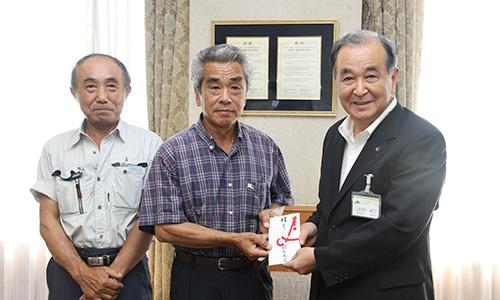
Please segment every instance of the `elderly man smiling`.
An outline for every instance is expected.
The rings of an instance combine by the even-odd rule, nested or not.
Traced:
[[[437,206],[446,171],[446,148],[443,136],[434,126],[400,105],[394,95],[399,72],[394,44],[387,38],[374,32],[363,31],[344,36],[335,43],[331,57],[334,77],[340,101],[348,116],[334,124],[328,131],[324,142],[317,210],[307,222],[302,225],[300,241],[304,247],[299,250],[294,258],[285,265],[302,274],[313,272],[310,299],[329,299],[344,300],[367,299],[373,300],[434,299],[428,234],[433,213]]]

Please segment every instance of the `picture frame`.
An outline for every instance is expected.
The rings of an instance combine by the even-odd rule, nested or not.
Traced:
[[[248,56],[252,71],[247,96],[247,101],[242,115],[251,115],[316,116],[335,116],[337,108],[336,101],[336,93],[330,67],[330,54],[334,43],[338,37],[338,20],[286,20],[226,21],[212,21],[212,45],[224,43],[235,45],[244,51]]]

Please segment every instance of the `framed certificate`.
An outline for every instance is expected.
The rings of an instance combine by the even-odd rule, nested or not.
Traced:
[[[287,115],[310,116],[336,116],[336,95],[329,63],[329,57],[334,43],[338,36],[338,26],[336,20],[321,20],[319,21],[212,21],[212,44],[227,43],[238,47],[247,54],[252,71],[247,97],[247,103],[243,112],[244,115]]]
[[[252,68],[251,83],[248,88],[247,97],[256,100],[262,99],[267,100],[268,99],[269,65],[269,37],[226,37],[226,43],[236,46],[245,52],[249,60],[249,62]]]
[[[276,99],[281,100],[321,100],[321,36],[301,37],[282,37],[278,36],[277,73],[277,77],[276,81],[277,89]]]

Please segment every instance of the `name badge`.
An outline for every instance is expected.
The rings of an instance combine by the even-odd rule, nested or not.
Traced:
[[[351,196],[352,206],[352,216],[373,219],[377,219],[380,217],[381,205],[381,196],[370,191],[371,183],[371,178],[374,177],[373,174],[366,174],[366,185],[364,190],[359,192],[353,192]]]
[[[381,203],[381,196],[373,193],[357,192],[352,192],[352,216],[359,217],[374,219],[378,219],[380,217]]]

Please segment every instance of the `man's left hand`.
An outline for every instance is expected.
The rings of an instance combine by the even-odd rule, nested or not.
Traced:
[[[271,217],[280,216],[282,215],[284,210],[284,206],[280,206],[274,205],[270,208],[262,210],[259,214],[259,228],[262,233],[268,233],[269,228],[270,224],[270,219]]]
[[[314,248],[310,247],[303,247],[297,251],[293,259],[282,265],[291,269],[299,274],[304,275],[309,274],[317,268],[316,262],[314,254]]]

